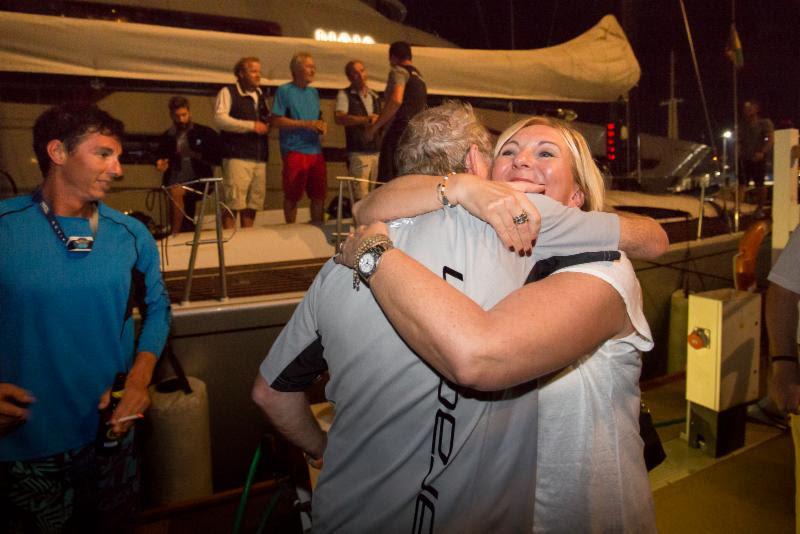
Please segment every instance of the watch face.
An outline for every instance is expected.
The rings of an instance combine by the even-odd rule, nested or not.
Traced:
[[[375,268],[376,262],[375,254],[371,251],[368,251],[363,254],[359,260],[358,268],[361,273],[365,275],[370,275]]]

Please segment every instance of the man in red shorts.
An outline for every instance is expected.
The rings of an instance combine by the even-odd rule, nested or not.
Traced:
[[[294,55],[290,63],[292,82],[280,86],[275,93],[272,111],[271,125],[280,129],[280,145],[283,162],[284,215],[287,223],[294,223],[297,215],[297,206],[305,190],[310,200],[311,224],[322,225],[327,187],[326,167],[320,140],[327,130],[327,125],[321,118],[319,95],[316,88],[310,87],[315,75],[315,64],[310,54],[302,52]]]

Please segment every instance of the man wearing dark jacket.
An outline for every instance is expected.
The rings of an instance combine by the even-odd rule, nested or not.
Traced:
[[[192,219],[197,198],[191,194],[187,195],[182,184],[201,178],[214,176],[212,166],[219,164],[219,143],[217,133],[209,127],[193,123],[188,100],[181,96],[175,96],[170,99],[168,106],[173,125],[163,135],[159,146],[156,165],[157,169],[163,173],[163,183],[171,200],[170,205],[170,228],[173,235],[185,229],[190,230],[192,225],[188,219]]]

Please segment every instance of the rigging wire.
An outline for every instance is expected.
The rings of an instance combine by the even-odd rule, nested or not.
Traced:
[[[718,155],[715,136],[714,136],[706,98],[696,55],[694,44],[684,3],[684,0],[679,0],[681,10],[686,33],[696,78],[703,108],[707,128],[709,137],[709,144],[711,145],[714,155]]]
[[[551,19],[546,42],[545,46],[550,46],[551,41],[554,29],[556,18],[559,7],[559,1],[557,0],[554,3]]]
[[[485,18],[480,0],[474,0],[475,8],[484,43],[485,49],[491,49],[492,47],[489,37],[489,34],[486,23]]]

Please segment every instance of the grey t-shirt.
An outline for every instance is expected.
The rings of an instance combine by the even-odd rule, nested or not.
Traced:
[[[786,246],[781,253],[778,259],[772,268],[768,276],[768,280],[792,292],[800,294],[800,224],[791,233]],[[797,343],[800,343],[800,321],[798,321],[797,336]],[[798,309],[800,313],[800,303],[798,303]]]
[[[768,276],[768,280],[781,286],[793,292],[800,294],[800,224],[792,232],[786,245],[775,264],[772,268]]]
[[[324,466],[315,489],[312,508],[314,532],[521,532],[532,529],[536,463],[537,393],[532,384],[493,394],[470,392],[450,386],[407,347],[390,325],[367,288],[352,290],[352,270],[327,262],[260,367],[265,380],[278,389],[282,373],[313,343],[321,341],[330,376],[325,395],[337,408],[329,433]],[[543,216],[542,228],[533,257],[522,258],[504,248],[491,227],[459,208],[440,210],[411,219],[401,219],[389,224],[393,243],[487,309],[523,284],[536,259],[591,250],[617,249],[619,234],[618,217],[604,213],[587,213],[565,207],[540,194],[531,196]]]

